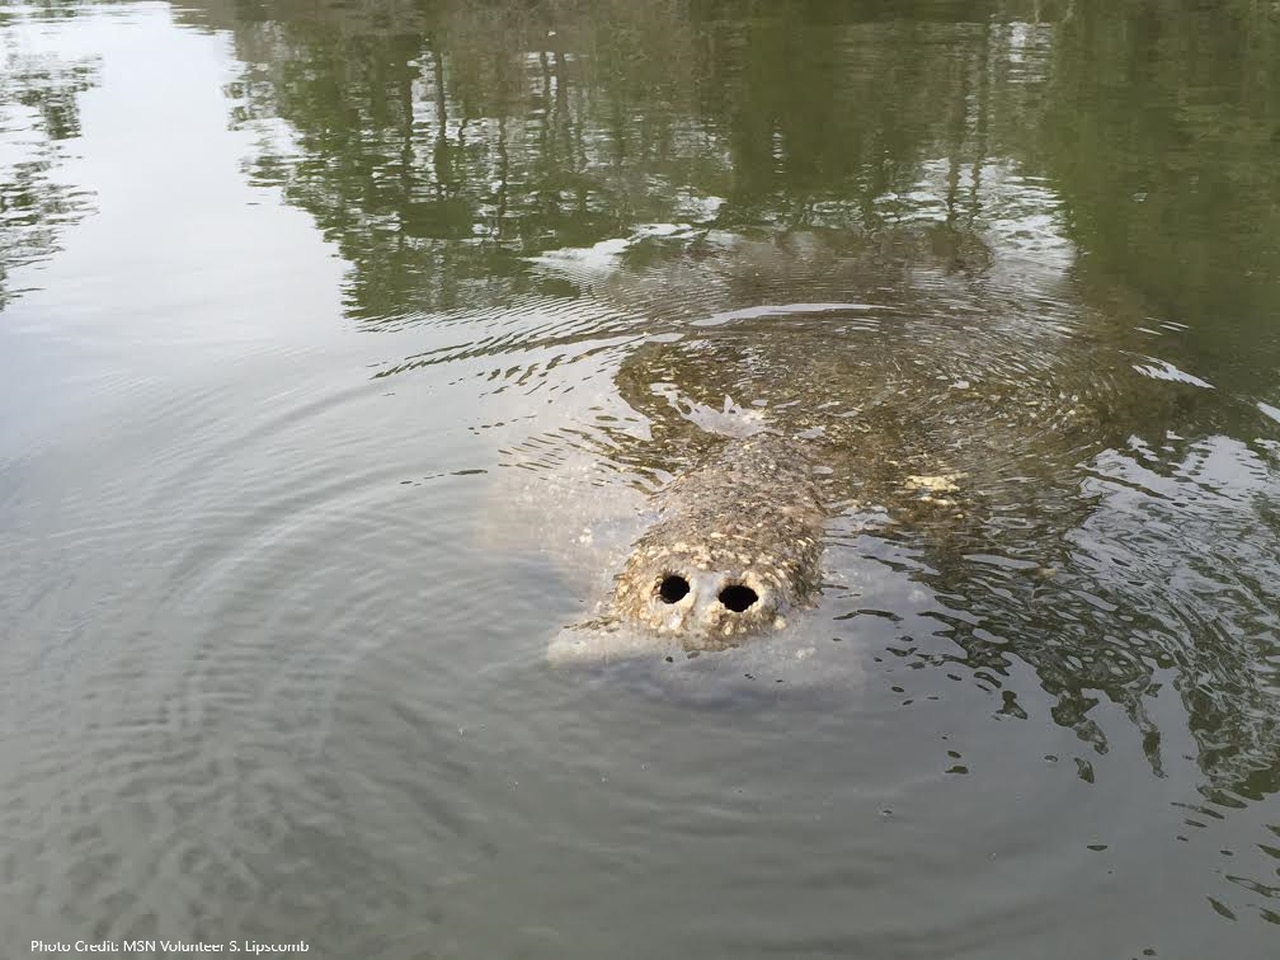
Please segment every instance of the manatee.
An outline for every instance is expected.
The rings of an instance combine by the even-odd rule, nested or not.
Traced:
[[[814,605],[820,592],[824,524],[829,515],[802,442],[770,433],[728,441],[712,459],[676,477],[653,497],[657,521],[634,542],[598,618],[567,628],[548,650],[553,661],[596,656],[600,634],[613,638],[604,647],[613,654],[657,651],[667,647],[692,652],[725,650],[757,635],[786,627],[791,613]]]
[[[603,479],[596,490],[652,490],[652,478],[678,476],[650,499],[651,510],[620,511],[607,559],[597,551],[586,570],[556,566],[578,596],[598,598],[593,618],[562,631],[550,645],[551,659],[649,658],[663,648],[679,662],[681,653],[736,648],[731,656],[702,657],[703,668],[772,646],[781,656],[803,649],[805,631],[831,630],[820,615],[793,626],[791,612],[819,604],[819,580],[844,578],[853,593],[907,595],[909,576],[874,581],[877,571],[840,552],[839,523],[884,542],[910,541],[932,569],[958,569],[971,554],[1003,553],[1051,571],[1071,549],[1064,536],[1088,517],[1091,501],[1081,495],[1082,467],[1105,449],[1124,449],[1132,436],[1179,423],[1188,395],[1179,395],[1132,364],[1140,321],[1117,323],[1111,305],[1065,269],[1030,270],[1020,244],[1004,244],[999,236],[908,228],[881,231],[812,231],[757,240],[715,231],[655,258],[618,259],[605,277],[578,278],[617,315],[637,319],[616,333],[643,333],[580,378],[604,390],[568,416],[571,426],[536,436],[538,464],[552,452],[594,453]],[[581,530],[589,544],[602,545],[590,518],[565,524],[562,503],[573,502],[575,516],[592,502],[557,500],[547,515],[563,528],[538,541],[548,556],[554,537]],[[741,399],[749,416],[714,409],[722,396]],[[658,513],[648,530],[627,529],[627,523]],[[823,542],[833,547],[821,572]]]

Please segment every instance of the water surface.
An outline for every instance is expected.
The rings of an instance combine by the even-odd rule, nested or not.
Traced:
[[[32,939],[308,942],[314,955],[340,957],[852,956],[874,958],[1273,957],[1280,942],[1280,327],[1280,17],[1268,4],[980,2],[222,3],[12,4],[0,12],[0,823],[0,942],[22,957]],[[556,669],[543,656],[560,627],[587,614],[646,515],[646,494],[724,444],[744,422],[809,438],[833,502],[821,604],[790,631],[738,652],[599,669]],[[956,489],[932,498],[910,477],[953,476]]]

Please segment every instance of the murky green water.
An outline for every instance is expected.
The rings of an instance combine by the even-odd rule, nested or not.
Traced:
[[[1280,949],[1280,9],[1270,2],[808,2],[209,2],[0,7],[0,956],[60,942],[300,943],[320,957],[1272,958]],[[810,438],[833,500],[821,604],[787,632],[733,652],[596,669],[548,665],[546,643],[591,608],[644,519],[645,494],[720,445],[744,419]],[[945,476],[956,489],[931,493],[911,478]]]

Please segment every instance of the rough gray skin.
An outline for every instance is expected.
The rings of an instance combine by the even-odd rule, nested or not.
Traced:
[[[788,611],[814,604],[819,590],[823,524],[827,514],[800,444],[777,436],[762,435],[729,442],[714,460],[673,480],[655,497],[660,520],[637,541],[617,578],[605,622],[645,629],[678,641],[686,650],[717,650],[735,646],[747,635],[785,626]]]

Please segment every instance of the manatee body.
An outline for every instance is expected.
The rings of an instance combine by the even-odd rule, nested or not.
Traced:
[[[813,605],[820,590],[823,525],[828,515],[800,443],[768,434],[729,442],[713,460],[674,479],[655,496],[658,521],[635,542],[615,582],[601,618],[567,629],[549,650],[553,660],[592,657],[603,641],[603,653],[636,653],[674,647],[687,651],[720,650],[735,646],[751,635],[784,627],[790,611]]]

